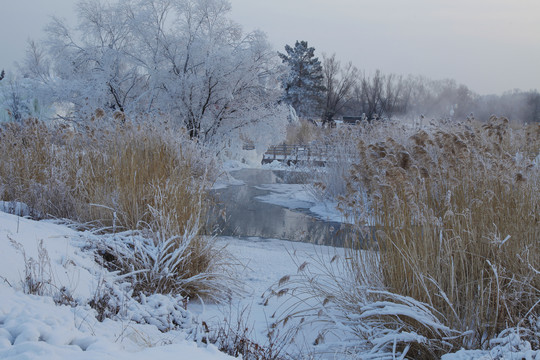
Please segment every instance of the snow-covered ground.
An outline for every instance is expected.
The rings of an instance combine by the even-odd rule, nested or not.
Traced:
[[[52,298],[25,294],[2,284],[0,294],[0,359],[122,359],[197,359],[214,360],[230,358],[211,345],[204,348],[198,347],[195,342],[186,340],[186,334],[180,331],[161,332],[154,325],[141,325],[126,321],[126,322],[107,320],[100,322],[96,320],[93,310],[83,307],[57,306]]]
[[[273,239],[221,237],[217,241],[228,246],[227,248],[239,262],[238,271],[244,283],[245,294],[233,300],[229,304],[207,306],[203,314],[204,319],[211,323],[222,322],[226,318],[234,323],[242,313],[242,320],[249,330],[253,340],[262,345],[268,345],[267,335],[272,325],[285,310],[283,301],[286,296],[281,298],[269,296],[280,280],[285,276],[297,274],[299,266],[304,263],[308,263],[322,259],[329,261],[337,253],[343,253],[343,249],[337,249],[305,243]],[[317,329],[313,328],[301,334],[295,340],[295,345],[288,351],[304,351],[317,338]]]
[[[50,221],[36,221],[0,212],[0,359],[200,359],[215,360],[232,358],[216,350],[215,346],[193,341],[200,338],[197,325],[203,321],[210,326],[228,321],[234,328],[236,320],[240,318],[253,340],[263,345],[268,343],[267,331],[276,318],[273,314],[284,312],[283,303],[275,296],[266,301],[265,296],[276,283],[286,275],[297,274],[299,264],[305,261],[330,259],[339,250],[310,244],[271,239],[222,237],[216,240],[221,244],[226,244],[228,250],[238,261],[237,270],[245,292],[230,299],[227,304],[204,304],[199,301],[189,302],[185,311],[181,299],[159,295],[150,297],[142,304],[126,298],[123,304],[123,316],[101,322],[96,319],[96,311],[86,304],[101,291],[115,291],[122,298],[121,283],[108,288],[103,284],[112,284],[115,276],[96,263],[92,253],[85,251],[85,234]],[[485,359],[527,359],[540,360],[540,351],[532,349],[515,334],[509,331],[489,350],[462,350],[454,354],[445,355],[444,360]],[[259,200],[291,208],[309,208],[313,213],[313,199],[306,190],[289,184],[263,185],[271,194]],[[296,337],[292,351],[308,352],[318,329],[312,329]],[[183,326],[164,333],[172,317]],[[25,294],[31,286],[41,296]],[[222,186],[234,184],[236,180],[231,179]]]
[[[149,298],[145,306],[131,302],[126,304],[126,319],[115,321],[108,319],[100,323],[96,318],[96,312],[88,306],[69,306],[76,303],[85,304],[100,291],[102,284],[112,275],[97,264],[91,255],[81,250],[81,236],[70,228],[47,221],[39,222],[0,212],[0,359],[199,359],[213,360],[230,358],[217,350],[214,346],[198,347],[194,341],[189,339],[189,326],[184,330],[173,330],[165,333],[159,330],[160,316],[174,314],[170,307],[172,302],[171,298],[157,296]],[[24,290],[33,282],[41,296],[25,294]],[[190,323],[189,315],[186,311],[186,324]],[[151,325],[153,318],[158,325]],[[139,321],[146,316],[148,321]]]
[[[94,261],[92,254],[84,251],[84,235],[64,226],[48,221],[36,221],[0,212],[0,359],[65,359],[69,358],[92,359],[133,359],[146,358],[167,359],[173,356],[177,359],[224,359],[228,357],[218,352],[214,346],[197,347],[188,324],[185,329],[163,332],[159,330],[159,317],[175,299],[159,298],[148,301],[149,309],[131,303],[127,305],[128,318],[114,321],[110,319],[100,322],[96,319],[96,312],[88,306],[69,306],[69,301],[85,304],[99,292],[103,283],[113,276]],[[332,248],[272,239],[223,237],[218,239],[238,261],[237,267],[245,292],[226,304],[203,304],[197,300],[187,305],[189,315],[210,325],[221,324],[226,319],[234,323],[240,315],[254,340],[261,344],[267,343],[267,330],[275,319],[274,314],[280,311],[280,303],[272,299],[265,303],[262,296],[285,275],[297,273],[298,261],[304,262],[315,256],[330,256],[335,253]],[[42,296],[24,294],[28,276],[43,283],[40,292]],[[157,325],[139,323],[138,319],[145,315],[155,316]],[[306,334],[306,339],[296,341],[299,346],[309,343],[311,334]],[[67,294],[65,304],[59,305],[61,294]]]

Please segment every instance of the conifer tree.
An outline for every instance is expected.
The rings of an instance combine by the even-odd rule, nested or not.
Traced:
[[[325,88],[323,85],[323,72],[321,62],[314,54],[314,47],[308,47],[307,41],[296,41],[294,48],[288,45],[285,46],[286,54],[282,53],[278,53],[284,64],[288,65],[289,69],[288,73],[282,80],[282,85],[285,91],[284,102],[292,106],[300,117],[309,117],[319,113],[319,106],[324,96]]]

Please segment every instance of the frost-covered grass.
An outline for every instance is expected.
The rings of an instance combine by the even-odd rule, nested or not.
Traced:
[[[125,231],[140,231],[146,246],[131,245],[124,253],[118,253],[122,247],[115,247],[119,270],[125,274],[141,270],[134,279],[138,282],[137,290],[148,294],[156,292],[168,293],[173,291],[192,296],[207,289],[223,263],[223,252],[214,246],[212,240],[198,235],[209,204],[207,194],[216,173],[212,158],[193,142],[183,136],[180,129],[174,129],[166,123],[134,123],[119,119],[99,118],[99,114],[84,126],[71,127],[64,124],[55,126],[31,119],[20,123],[4,123],[0,129],[0,198],[10,204],[25,203],[29,214],[38,217],[66,218],[83,224],[83,228],[97,229],[101,232],[119,233]],[[179,280],[171,283],[171,277]],[[156,273],[162,281],[157,282]],[[213,287],[214,294],[218,287]]]
[[[190,298],[202,297],[208,300],[220,302],[228,300],[241,289],[237,282],[236,274],[231,270],[233,263],[232,257],[224,245],[217,245],[213,238],[198,236],[194,228],[192,232],[166,238],[156,238],[154,234],[149,237],[144,232],[128,231],[120,233],[96,235],[86,233],[89,247],[96,249],[102,258],[102,263],[113,271],[119,271],[123,278],[130,281],[133,285],[134,294],[180,294]]]
[[[536,350],[532,356],[538,355],[538,317],[540,302],[540,227],[539,219],[540,167],[538,155],[540,148],[540,129],[539,125],[513,126],[504,119],[492,118],[488,124],[466,123],[433,124],[426,128],[394,127],[384,124],[365,124],[357,129],[357,156],[347,181],[347,193],[341,199],[342,208],[356,210],[356,221],[371,243],[357,244],[370,251],[351,249],[349,254],[329,264],[321,262],[316,265],[326,276],[314,276],[309,267],[299,266],[299,271],[281,284],[281,288],[303,292],[319,300],[318,307],[294,313],[295,317],[328,324],[328,330],[321,336],[329,341],[318,348],[324,351],[335,351],[361,358],[390,358],[403,355],[412,358],[438,358],[443,354],[461,349],[494,349],[498,340],[511,332],[520,348]],[[331,340],[333,332],[340,341]]]
[[[404,140],[389,137],[380,142],[359,140],[359,160],[351,175],[351,201],[365,198],[356,194],[367,189],[374,218],[381,264],[381,278],[388,291],[413,298],[435,309],[438,319],[452,330],[458,331],[459,337],[448,341],[448,348],[481,347],[507,327],[524,326],[530,322],[529,316],[538,313],[540,294],[540,243],[540,229],[538,208],[540,201],[540,166],[534,162],[540,148],[540,126],[511,127],[506,119],[492,118],[488,124],[450,124],[416,132]]]
[[[113,227],[117,230],[135,229],[155,225],[155,212],[168,207],[170,214],[174,209],[178,230],[182,232],[189,219],[200,210],[199,203],[203,204],[205,192],[213,180],[215,171],[210,158],[192,142],[183,138],[179,129],[170,129],[166,124],[121,122],[110,119],[100,118],[81,127],[72,128],[66,125],[55,126],[31,119],[20,123],[4,123],[1,127],[0,195],[4,201],[21,201],[44,216],[72,219],[81,223],[88,222],[100,227]]]

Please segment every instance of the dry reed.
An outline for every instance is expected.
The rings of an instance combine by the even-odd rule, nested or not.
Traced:
[[[530,314],[538,314],[540,294],[540,164],[534,160],[540,148],[540,125],[511,127],[506,119],[492,118],[488,124],[453,124],[417,131],[408,138],[362,139],[359,143],[359,158],[350,176],[349,195],[343,198],[344,207],[362,207],[370,219],[358,219],[359,224],[371,223],[376,227],[382,282],[391,293],[412,298],[433,308],[439,321],[460,334],[452,339],[435,338],[421,330],[418,321],[408,318],[407,327],[433,340],[446,342],[445,350],[481,347],[506,328],[527,324]],[[362,272],[363,265],[357,262],[354,270]]]
[[[364,123],[352,131],[357,138],[357,153],[347,180],[347,191],[340,199],[340,209],[354,216],[363,240],[352,244],[343,256],[336,256],[329,262],[324,257],[316,258],[307,265],[300,264],[298,271],[276,285],[271,294],[286,292],[295,295],[283,305],[279,322],[284,326],[296,318],[299,327],[321,325],[320,338],[328,341],[316,341],[318,351],[354,358],[391,359],[398,357],[416,359],[437,359],[446,353],[465,348],[488,348],[494,339],[513,327],[534,348],[540,346],[537,338],[540,301],[540,124],[516,126],[501,118],[493,117],[486,125],[470,121],[462,123],[433,123],[421,129],[388,123]]]
[[[163,256],[173,253],[182,258],[182,265],[173,269],[179,279],[207,279],[200,273],[212,273],[216,264],[222,262],[223,258],[211,241],[198,235],[201,219],[205,217],[208,206],[207,194],[216,173],[212,158],[205,155],[205,151],[165,124],[145,123],[136,124],[123,119],[119,121],[98,116],[83,127],[75,128],[62,124],[58,126],[49,126],[37,120],[30,119],[20,123],[5,123],[0,128],[0,200],[24,202],[37,214],[43,217],[65,218],[73,220],[85,227],[113,233],[129,230],[137,230],[153,241],[154,245],[175,239]],[[152,291],[152,282],[148,281],[146,290]],[[190,285],[190,289],[202,289],[199,285]],[[181,254],[174,250],[185,247]],[[123,269],[128,272],[134,269]]]

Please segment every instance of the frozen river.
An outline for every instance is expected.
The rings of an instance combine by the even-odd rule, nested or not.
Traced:
[[[253,169],[241,169],[230,173],[234,178],[244,183],[243,185],[232,185],[220,190],[215,190],[220,203],[219,207],[225,215],[216,222],[219,228],[218,234],[225,236],[248,237],[271,238],[307,242],[323,245],[342,246],[347,236],[350,232],[350,225],[335,221],[322,220],[309,211],[311,203],[289,199],[297,205],[292,209],[260,200],[264,198],[270,198],[276,194],[272,190],[265,188],[279,189],[281,183],[289,192],[292,185],[301,183],[300,177],[285,171]],[[283,193],[280,200],[283,201]]]

